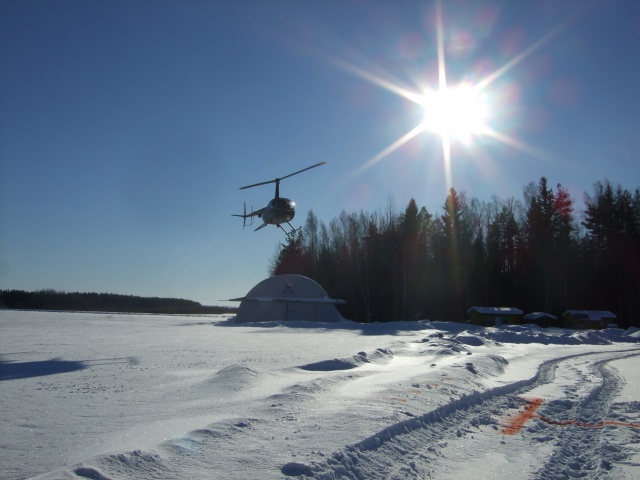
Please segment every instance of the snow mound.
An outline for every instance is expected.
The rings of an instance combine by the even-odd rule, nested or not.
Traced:
[[[465,347],[453,344],[443,345],[440,349],[439,347],[435,352],[424,351],[425,354],[434,355],[437,357],[442,356],[448,356],[457,355],[463,352],[465,352],[468,350]]]
[[[379,348],[372,353],[360,352],[352,357],[329,359],[300,366],[299,368],[303,370],[324,372],[344,370],[352,369],[367,363],[377,362],[377,363],[386,361],[393,357],[393,353],[389,349]]]
[[[466,331],[455,336],[455,340],[466,345],[471,346],[480,346],[485,345],[486,341],[487,340],[478,335]]]
[[[573,330],[549,328],[545,329],[532,325],[505,325],[498,327],[489,327],[475,333],[471,336],[491,340],[501,343],[521,344],[568,345],[609,345],[615,342],[637,342],[638,338],[629,335],[625,335],[623,330],[617,329],[593,330]],[[469,342],[471,335],[466,334],[455,336],[459,341],[461,336]]]
[[[100,456],[98,456],[93,459],[98,463],[104,466],[104,469],[113,472],[111,476],[104,473],[102,469],[82,463],[73,467],[72,471],[78,477],[94,480],[111,480],[115,478],[127,477],[144,472],[145,477],[150,478],[158,478],[165,476],[167,469],[161,456],[155,453],[137,450],[129,452]]]
[[[319,371],[326,372],[331,371],[346,370],[355,368],[365,363],[367,363],[366,358],[356,355],[357,356],[346,358],[339,358],[321,361],[300,366],[299,368],[303,370],[314,371]]]
[[[294,462],[289,462],[283,466],[281,470],[283,474],[289,476],[312,475],[312,471],[310,467],[304,463]]]
[[[79,477],[85,478],[93,480],[111,480],[111,477],[106,475],[98,469],[90,466],[86,466],[82,464],[73,469],[73,473]]]
[[[626,332],[626,336],[634,338],[640,338],[640,328],[630,327]]]
[[[250,368],[236,364],[224,368],[220,370],[210,378],[203,382],[203,386],[220,388],[224,390],[232,390],[236,391],[241,390],[250,385],[259,377],[259,372]]]

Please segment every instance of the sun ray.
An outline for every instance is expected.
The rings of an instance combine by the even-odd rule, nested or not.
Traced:
[[[444,48],[444,30],[443,25],[441,1],[437,0],[436,3],[436,21],[437,43],[439,88],[441,92],[445,92],[447,88],[446,73],[446,66]],[[450,139],[448,134],[441,135],[446,186],[447,190],[452,184],[451,159]]]
[[[438,68],[439,88],[442,92],[447,89],[446,71],[446,66],[444,50],[444,38],[441,2],[437,0],[436,5],[436,20],[437,42]]]
[[[494,81],[519,64],[533,53],[555,37],[572,23],[589,8],[591,8],[596,1],[591,2],[586,4],[569,18],[553,29],[514,58],[476,84],[476,88],[483,89]]]
[[[424,130],[424,126],[421,123],[408,132],[374,156],[358,168],[352,173],[350,177],[353,178],[371,167],[412,139]]]
[[[447,189],[452,186],[451,158],[451,154],[450,141],[447,136],[442,136],[442,145],[444,165],[445,174],[445,178]]]
[[[499,132],[493,129],[487,127],[484,135],[492,138],[504,144],[528,154],[539,159],[552,163],[558,160],[557,156],[540,148],[529,145],[521,140],[518,139]]]
[[[550,32],[504,65],[480,81],[474,87],[478,89],[483,89],[520,63],[562,31],[568,22],[565,22]]]
[[[399,82],[395,83],[371,72],[357,66],[338,57],[327,57],[329,61],[344,70],[353,74],[374,85],[376,85],[388,91],[396,94],[415,103],[419,103],[421,96],[418,92],[413,91],[400,85]]]

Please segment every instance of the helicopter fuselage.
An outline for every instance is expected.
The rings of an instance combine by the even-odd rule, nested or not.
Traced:
[[[277,225],[288,222],[293,219],[295,215],[294,202],[287,198],[279,197],[271,200],[265,208],[261,215],[261,217],[264,223],[269,224]]]
[[[246,220],[257,216],[262,219],[263,223],[254,230],[259,230],[268,225],[274,225],[284,231],[287,235],[291,235],[300,230],[301,226],[297,229],[289,223],[295,217],[295,201],[279,196],[279,185],[281,180],[317,167],[327,162],[321,162],[303,169],[280,178],[245,186],[240,188],[241,190],[271,183],[275,183],[275,197],[270,201],[266,207],[254,211],[252,207],[250,214],[246,212],[246,202],[245,204],[243,214],[231,214],[234,216],[243,218],[243,228],[246,224]],[[285,223],[288,224],[291,230],[286,229],[281,225]]]

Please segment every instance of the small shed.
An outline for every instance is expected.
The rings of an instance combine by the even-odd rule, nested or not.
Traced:
[[[609,311],[581,310],[567,310],[562,316],[564,326],[568,328],[585,329],[603,329],[612,324],[617,324],[617,316]]]
[[[246,296],[229,300],[241,302],[238,311],[235,323],[281,321],[293,321],[298,320],[320,322],[339,322],[342,318],[336,308],[336,304],[346,304],[344,300],[330,298],[327,292],[315,281],[302,275],[287,274],[274,276],[260,282],[249,291]]]
[[[520,324],[523,311],[517,308],[505,307],[491,307],[473,306],[467,312],[470,323],[482,326],[497,326],[505,324]]]
[[[524,323],[529,323],[537,325],[544,328],[551,327],[559,327],[558,317],[549,313],[543,312],[532,312],[524,315],[523,320]]]

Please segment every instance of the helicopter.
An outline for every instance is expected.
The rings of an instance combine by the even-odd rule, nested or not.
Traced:
[[[242,187],[240,187],[241,190],[272,183],[275,183],[275,197],[270,201],[266,207],[254,211],[252,207],[251,212],[247,214],[245,202],[244,207],[244,214],[231,214],[234,216],[243,218],[243,229],[246,224],[247,219],[250,218],[252,223],[253,217],[257,216],[264,222],[253,231],[259,230],[268,225],[274,225],[283,230],[286,235],[290,235],[300,230],[301,226],[297,229],[289,222],[295,217],[295,202],[289,199],[279,196],[279,189],[280,181],[290,177],[325,164],[327,162],[321,162],[290,174],[283,177]],[[287,231],[282,225],[284,223],[288,224],[291,230]]]

